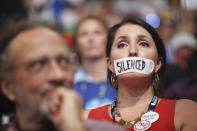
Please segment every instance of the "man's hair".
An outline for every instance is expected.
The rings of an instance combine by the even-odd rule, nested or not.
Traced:
[[[57,32],[59,32],[55,26],[51,23],[44,21],[38,20],[34,21],[26,20],[28,19],[23,19],[17,20],[9,19],[1,25],[0,38],[0,79],[9,80],[12,78],[13,66],[11,61],[9,58],[9,54],[8,52],[11,41],[19,34],[24,31],[32,29],[38,27],[44,27],[48,28]]]

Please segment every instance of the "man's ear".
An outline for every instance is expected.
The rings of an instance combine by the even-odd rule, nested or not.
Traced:
[[[6,81],[4,81],[4,80],[0,82],[0,88],[3,94],[11,101],[15,101],[15,96],[12,89],[10,88],[12,88],[10,84]]]
[[[115,72],[114,68],[113,61],[111,61],[109,57],[106,57],[107,65],[109,70],[113,73]]]
[[[155,72],[158,72],[159,68],[160,69],[162,65],[162,58],[159,58],[156,63],[155,68]]]

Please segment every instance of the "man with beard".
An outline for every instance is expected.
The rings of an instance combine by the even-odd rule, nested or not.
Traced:
[[[71,131],[100,130],[104,129],[111,130],[123,130],[118,127],[104,122],[85,121],[81,120],[81,110],[82,102],[78,95],[72,90],[72,84],[73,72],[75,64],[71,52],[66,45],[62,38],[55,29],[48,25],[37,22],[24,21],[14,22],[9,22],[4,31],[1,39],[0,40],[0,72],[1,84],[0,86],[3,93],[7,98],[15,103],[15,116],[13,121],[6,126],[2,126],[2,131],[52,131],[56,130],[63,131]]]

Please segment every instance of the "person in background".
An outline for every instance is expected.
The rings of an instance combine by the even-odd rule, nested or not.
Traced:
[[[107,65],[105,57],[105,52],[106,40],[108,28],[104,20],[101,18],[97,16],[88,16],[83,19],[80,22],[77,26],[76,31],[76,33],[74,39],[74,45],[79,57],[80,66],[79,67],[76,71],[74,75],[74,87],[77,92],[81,95],[84,101],[84,108],[87,109],[95,108],[96,107],[111,103],[116,97],[117,95],[117,91],[111,87],[111,86],[107,80]]]
[[[84,113],[84,117],[91,119],[108,121],[111,122],[116,123],[125,127],[130,131],[137,130],[162,131],[197,131],[196,119],[197,121],[197,104],[189,100],[184,99],[180,100],[172,100],[160,98],[157,93],[157,92],[160,87],[158,87],[159,78],[165,69],[166,63],[165,47],[160,37],[154,28],[142,20],[137,18],[126,18],[121,22],[113,26],[109,31],[108,36],[106,50],[108,66],[109,71],[108,74],[108,78],[112,84],[114,88],[118,88],[118,96],[116,101],[111,104],[94,109],[90,110],[86,110]],[[146,71],[143,69],[147,69]]]
[[[164,76],[164,80],[163,80],[165,88],[164,93],[164,97],[172,99],[190,99],[196,101],[197,101],[197,94],[196,77],[196,58],[197,42],[195,38],[192,34],[183,32],[179,32],[172,38],[171,42],[171,46],[174,51],[174,63],[173,65],[169,65],[168,70]]]
[[[195,38],[192,34],[185,32],[179,32],[175,34],[170,41],[170,47],[172,48],[173,52],[173,64],[169,65],[168,66],[167,70],[164,75],[162,79],[162,84],[164,88],[164,94],[167,94],[165,93],[169,86],[178,80],[182,79],[187,75],[186,73],[188,69],[188,64],[190,59],[193,54],[194,50],[196,50],[197,44],[197,42]]]
[[[176,26],[175,17],[173,17],[174,13],[173,11],[173,13],[169,11],[164,11],[166,12],[161,11],[163,12],[160,12],[161,22],[161,24],[159,28],[158,27],[158,32],[162,39],[164,43],[166,51],[166,58],[167,64],[171,65],[172,63],[173,65],[173,51],[171,47],[170,46],[170,40],[176,31]]]
[[[197,46],[197,42],[195,38],[192,34],[185,32],[179,32],[175,34],[172,38],[170,42],[170,45],[173,50],[174,54],[174,65],[175,65],[181,68],[187,68],[189,61],[189,60],[191,57],[193,53]]]
[[[174,99],[189,99],[194,101],[197,102],[197,71],[196,66],[197,68],[197,60],[196,62],[197,56],[197,49],[193,54],[190,60],[189,61],[188,67],[184,72],[184,76],[183,76],[179,79],[170,84],[166,90],[165,89],[164,96],[165,98]]]
[[[7,98],[15,103],[15,111],[12,118],[10,118],[11,122],[4,116],[3,118],[4,122],[0,125],[1,131],[74,131],[84,131],[88,130],[93,131],[98,131],[106,129],[109,130],[123,130],[123,129],[109,123],[82,120],[81,115],[82,101],[72,87],[73,74],[75,62],[73,60],[72,53],[68,48],[64,40],[55,28],[45,23],[22,20],[18,21],[14,20],[7,23],[4,27],[5,30],[0,30],[3,32],[0,38],[0,87],[3,93]]]

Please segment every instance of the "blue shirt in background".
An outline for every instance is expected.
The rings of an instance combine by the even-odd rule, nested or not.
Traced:
[[[91,109],[102,106],[107,104],[111,104],[117,97],[118,91],[113,88],[109,82],[108,82],[106,77],[104,78],[102,82],[96,83],[93,80],[85,71],[83,67],[82,66],[75,72],[74,77],[74,88],[77,93],[83,98],[84,102],[84,109]]]

